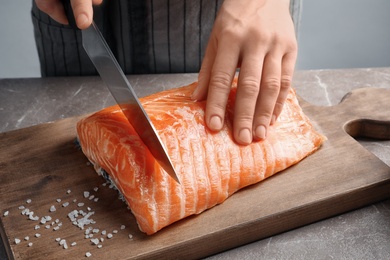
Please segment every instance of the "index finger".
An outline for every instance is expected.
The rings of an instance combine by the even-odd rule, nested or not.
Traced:
[[[221,130],[224,123],[225,112],[228,98],[231,89],[231,85],[237,66],[239,55],[239,47],[231,44],[227,45],[226,41],[221,41],[221,44],[218,48],[211,73],[210,78],[207,99],[206,109],[205,114],[206,124],[211,130],[216,131]]]

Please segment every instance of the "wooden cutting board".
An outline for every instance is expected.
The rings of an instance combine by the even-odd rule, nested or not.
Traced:
[[[296,165],[260,183],[241,190],[222,204],[203,213],[180,221],[151,236],[139,232],[134,218],[123,202],[119,200],[117,192],[105,185],[105,181],[95,173],[80,150],[73,143],[76,135],[75,125],[79,118],[71,118],[0,134],[0,201],[1,233],[10,258],[23,259],[72,259],[85,258],[88,251],[92,258],[115,259],[145,259],[200,258],[342,213],[390,197],[390,167],[362,147],[349,135],[385,139],[390,139],[390,90],[369,88],[354,91],[348,94],[339,105],[331,107],[319,107],[300,101],[305,112],[311,119],[319,131],[329,138],[321,149]],[[81,229],[71,223],[68,213],[81,209],[94,214],[89,217],[95,222]],[[33,218],[38,216],[40,220],[29,220],[28,216],[22,214],[22,207],[28,208]],[[68,249],[55,240],[66,240]],[[97,239],[102,247],[93,244],[90,239]],[[86,238],[89,227],[94,228],[90,232],[94,236]],[[52,219],[41,225],[41,219]],[[15,244],[15,238],[22,240],[19,244]],[[69,206],[63,206],[67,201]]]

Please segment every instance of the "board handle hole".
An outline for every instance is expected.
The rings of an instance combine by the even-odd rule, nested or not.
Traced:
[[[357,120],[351,121],[344,125],[344,130],[350,135],[354,138],[367,138],[379,140],[390,140],[390,121],[382,121],[367,119],[361,119]]]

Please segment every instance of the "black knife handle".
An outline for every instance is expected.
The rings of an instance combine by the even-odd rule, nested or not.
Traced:
[[[80,30],[79,29],[77,26],[74,15],[70,0],[61,0],[62,4],[63,4],[65,13],[69,23],[69,26],[76,30]]]

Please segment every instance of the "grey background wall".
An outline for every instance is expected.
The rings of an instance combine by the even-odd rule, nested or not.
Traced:
[[[299,52],[297,64],[297,70],[312,69],[319,69],[342,68],[390,66],[390,0],[303,0],[303,8],[299,38]],[[40,77],[38,58],[33,37],[33,32],[30,14],[31,0],[0,0],[0,78],[35,77]]]

